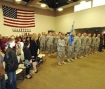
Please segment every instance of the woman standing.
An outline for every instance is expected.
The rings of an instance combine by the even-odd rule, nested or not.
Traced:
[[[36,67],[38,63],[36,59],[39,49],[39,46],[37,42],[38,38],[38,35],[37,34],[33,34],[31,38],[30,45],[30,51],[32,56],[32,60],[33,68],[36,74],[38,71]]]
[[[23,47],[25,61],[27,60],[28,61],[31,63],[32,62],[31,59],[31,54],[29,49],[30,45],[29,42],[25,42],[24,45],[24,49]],[[26,78],[29,79],[31,78],[30,73],[30,65],[26,67]]]

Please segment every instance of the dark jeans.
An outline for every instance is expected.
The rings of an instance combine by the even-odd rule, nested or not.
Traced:
[[[16,71],[11,71],[13,72],[7,72],[8,79],[7,88],[8,89],[16,89]]]
[[[0,78],[0,89],[6,89],[5,78],[5,76],[3,76],[1,80]]]
[[[26,75],[30,74],[30,67],[29,67],[27,68],[26,69]]]

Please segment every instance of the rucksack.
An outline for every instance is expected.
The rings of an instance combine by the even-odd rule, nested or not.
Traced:
[[[13,71],[17,70],[18,66],[18,60],[16,54],[16,53],[13,49],[9,48],[10,49],[6,51],[4,59],[6,64],[5,69],[6,67],[6,71]]]

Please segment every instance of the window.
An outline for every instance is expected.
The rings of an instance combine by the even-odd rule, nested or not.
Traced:
[[[93,5],[91,6],[95,7],[105,5],[105,0],[93,0]]]
[[[86,9],[91,8],[91,1],[87,2],[86,1],[82,1],[79,5],[75,5],[74,8],[74,12],[79,11]]]

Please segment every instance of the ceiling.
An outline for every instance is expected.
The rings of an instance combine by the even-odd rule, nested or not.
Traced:
[[[35,7],[35,5],[36,5],[43,3],[47,4],[48,7],[54,10],[55,10],[60,7],[70,4],[81,0],[22,0],[21,4],[24,5],[28,6]],[[16,0],[1,0],[3,1],[14,2]],[[38,3],[39,4],[37,4],[37,3]]]
[[[42,0],[39,2],[44,3],[46,3],[49,7],[55,9],[62,6],[72,3],[77,1],[79,0]]]

